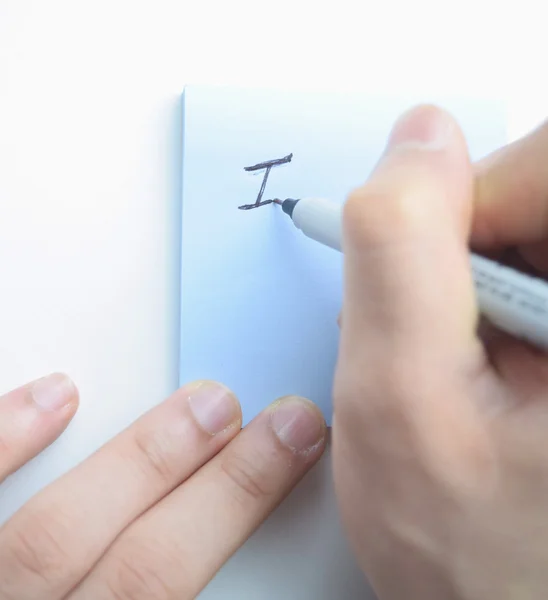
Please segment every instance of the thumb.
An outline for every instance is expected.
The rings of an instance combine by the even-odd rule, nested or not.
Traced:
[[[416,369],[419,360],[428,370],[451,368],[470,360],[472,350],[479,356],[480,347],[475,334],[477,312],[467,244],[471,221],[473,190],[473,173],[464,138],[455,120],[443,110],[430,106],[421,106],[404,115],[394,127],[384,155],[368,182],[349,196],[343,211],[343,230],[345,262],[345,296],[341,338],[341,358],[352,352],[351,362],[359,369],[383,369],[383,365],[401,363]]]

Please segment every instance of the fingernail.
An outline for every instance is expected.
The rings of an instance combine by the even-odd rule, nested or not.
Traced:
[[[326,432],[326,425],[320,410],[311,401],[292,396],[279,401],[272,406],[271,423],[273,430],[282,444],[297,454],[308,454],[315,450],[324,440]]]
[[[34,401],[42,410],[51,411],[55,411],[60,410],[71,404],[75,397],[76,388],[70,378],[63,374],[56,373],[37,380],[31,387],[31,394]]]
[[[203,382],[198,382],[191,391],[188,397],[189,406],[198,424],[208,433],[212,435],[219,433],[240,421],[241,414],[239,404],[235,396],[225,387],[215,382],[205,381]]]
[[[444,148],[452,138],[455,126],[455,122],[448,113],[434,106],[419,106],[403,114],[393,127],[387,146],[388,150],[404,147],[412,147],[424,150],[439,150]]]

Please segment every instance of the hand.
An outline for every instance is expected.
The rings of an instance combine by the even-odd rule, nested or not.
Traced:
[[[240,432],[241,414],[238,402],[226,388],[210,381],[189,384],[144,416],[91,457],[33,498],[0,529],[0,599],[5,600],[178,600],[194,598],[226,560],[244,542],[321,455],[327,431],[321,413],[312,403],[291,396],[276,402]],[[79,394],[66,376],[53,375],[0,397],[0,480],[19,467],[59,435],[76,410]]]
[[[385,152],[370,181],[350,195],[344,211],[345,290],[339,359],[335,386],[333,448],[335,483],[346,527],[359,561],[381,600],[483,600],[546,599],[548,592],[548,356],[502,334],[479,338],[477,309],[468,256],[470,242],[475,250],[497,255],[508,247],[534,272],[548,274],[548,126],[472,167],[461,131],[450,116],[432,107],[418,107],[397,122]]]

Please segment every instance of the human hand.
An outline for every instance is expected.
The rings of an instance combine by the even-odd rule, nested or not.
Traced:
[[[0,529],[0,599],[5,600],[181,600],[195,597],[222,565],[253,532],[319,457],[324,449],[326,427],[320,412],[312,403],[294,397],[284,398],[269,407],[242,430],[239,403],[226,388],[211,382],[200,382],[184,386],[81,464],[34,497]],[[56,374],[11,392],[0,399],[0,481],[39,452],[60,434],[75,412],[78,402],[77,390],[67,377]]]
[[[469,248],[498,256],[506,249],[533,273],[548,274],[548,125],[483,161],[473,171],[461,131],[450,117],[434,107],[420,107],[404,116],[394,128],[385,153],[368,183],[350,195],[344,210],[345,291],[334,404],[333,439],[334,478],[343,518],[359,561],[381,600],[476,600],[545,599],[548,593],[548,356],[490,329],[485,339],[479,336],[476,302],[469,261]]]

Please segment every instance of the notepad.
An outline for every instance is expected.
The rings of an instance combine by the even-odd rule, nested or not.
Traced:
[[[504,105],[495,99],[483,98],[359,95],[208,86],[188,86],[183,93],[183,138],[180,383],[201,378],[221,381],[232,389],[242,404],[244,425],[277,397],[293,394],[309,397],[320,406],[327,420],[331,423],[333,377],[336,364],[339,332],[337,321],[342,301],[342,255],[303,236],[274,203],[251,210],[238,210],[239,206],[256,202],[262,190],[261,200],[321,196],[343,203],[349,192],[365,181],[382,152],[391,127],[401,113],[418,102],[433,102],[450,110],[462,125],[473,159],[478,159],[506,142]]]

